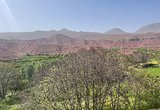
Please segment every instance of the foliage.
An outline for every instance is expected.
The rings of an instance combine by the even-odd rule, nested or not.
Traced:
[[[18,70],[17,72],[17,68],[16,70],[15,67],[12,63],[0,62],[0,98],[4,99],[9,89],[10,90],[16,90],[17,88],[16,84],[17,85],[20,83],[16,80],[20,80],[18,79],[17,79],[19,75]]]
[[[28,105],[28,109],[39,110],[37,109],[60,110],[64,110],[62,109],[71,110],[69,109],[76,110],[83,110],[83,109],[87,110],[91,109],[100,110],[121,110],[132,109],[136,110],[141,109],[147,109],[158,108],[159,99],[158,97],[159,91],[159,86],[160,82],[156,79],[149,76],[142,71],[131,66],[129,64],[124,56],[114,51],[94,50],[90,50],[88,51],[81,51],[77,53],[71,54],[69,55],[61,61],[56,64],[56,66],[52,66],[49,72],[49,77],[47,77],[39,84],[32,89],[32,93]],[[151,86],[149,86],[151,82],[156,82]],[[153,100],[153,106],[151,104]]]
[[[160,76],[160,70],[159,66],[155,67],[143,68],[145,64],[154,64],[159,65],[160,60],[159,58],[160,52],[158,51],[147,49],[139,49],[134,53],[130,55],[124,55],[119,53],[117,49],[106,50],[100,49],[90,49],[89,51],[85,50],[82,50],[78,52],[69,54],[64,56],[60,55],[46,56],[48,55],[28,55],[20,59],[13,61],[4,62],[0,62],[0,109],[13,110],[65,110],[92,110],[90,109],[99,110],[137,110],[156,109],[160,108]],[[2,93],[4,94],[2,98]]]
[[[0,100],[0,102],[3,105],[7,107],[6,105],[19,104],[24,102],[25,101],[21,102],[22,100],[26,100],[27,96],[28,93],[26,91],[36,84],[34,83],[35,81],[38,82],[38,80],[41,80],[39,74],[40,73],[42,73],[42,70],[48,66],[49,64],[54,63],[61,59],[62,59],[63,56],[59,55],[49,56],[32,56],[30,55],[14,61],[0,62],[0,99],[2,98],[4,100]],[[24,91],[26,92],[22,92],[23,91]],[[21,94],[23,93],[23,95]]]
[[[8,95],[2,103],[9,105],[13,105],[21,103],[20,102],[20,98],[16,95],[10,95],[9,97]]]

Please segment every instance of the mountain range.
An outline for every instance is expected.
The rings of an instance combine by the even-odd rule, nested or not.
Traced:
[[[131,51],[136,48],[144,47],[155,48],[160,48],[160,32],[159,34],[160,27],[160,23],[155,23],[143,27],[134,33],[129,33],[117,28],[108,31],[104,33],[92,32],[81,32],[71,31],[67,29],[63,29],[58,31],[53,30],[49,31],[45,31],[25,32],[20,32],[4,33],[0,33],[0,59],[4,60],[15,59],[22,57],[25,55],[29,54],[33,55],[42,54],[59,54],[63,53],[64,54],[77,51],[81,49],[100,48],[125,48],[129,49],[126,51]]]
[[[95,32],[84,32],[80,31],[80,32],[73,31],[66,29],[62,29],[58,31],[54,30],[48,31],[40,31],[40,30],[32,32],[10,32],[0,33],[0,39],[5,39],[12,40],[10,39],[14,40],[12,39],[21,40],[31,40],[35,39],[46,38],[59,34],[63,34],[69,36],[73,38],[88,39],[93,39],[106,38],[110,39],[110,36],[115,35],[133,34],[137,34],[154,33],[159,33],[160,31],[160,23],[152,23],[154,24],[150,24],[142,27],[137,30],[136,32],[132,33],[126,32],[121,29],[117,28],[115,28],[103,33]]]

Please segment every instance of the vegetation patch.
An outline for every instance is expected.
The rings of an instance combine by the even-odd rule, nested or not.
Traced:
[[[93,49],[89,50],[83,50],[63,56],[64,55],[55,55],[51,56],[43,55],[39,55],[33,56],[29,55],[22,58],[14,61],[4,62],[0,62],[0,110],[57,110],[93,110],[91,109],[100,110],[131,110],[135,109],[137,110],[156,109],[160,108],[160,85],[160,81],[159,52],[155,52],[150,50],[144,50],[146,49],[138,50],[130,55],[124,55],[120,53],[117,49],[106,50],[102,49]]]

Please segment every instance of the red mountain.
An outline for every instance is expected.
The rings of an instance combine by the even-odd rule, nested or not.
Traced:
[[[127,48],[131,50],[132,49],[141,47],[158,48],[160,47],[160,35],[159,33],[155,34],[156,33],[151,33],[149,34],[132,34],[118,35],[118,34],[107,37],[94,39],[83,39],[73,38],[66,35],[60,34],[52,35],[51,37],[38,39],[32,40],[5,40],[1,39],[0,42],[0,59],[14,59],[23,56],[27,54],[34,54],[32,55],[39,54],[56,54],[67,53],[77,51],[80,49],[88,49],[92,47],[111,48]]]

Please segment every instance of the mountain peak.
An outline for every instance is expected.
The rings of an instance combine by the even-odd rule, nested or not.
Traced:
[[[63,32],[69,32],[72,31],[65,28],[62,29],[58,31]]]
[[[136,31],[135,33],[160,33],[160,23],[154,23],[152,24],[151,24],[144,26]]]
[[[113,28],[115,29],[112,29],[106,32],[106,34],[126,34],[128,33],[118,28]]]

